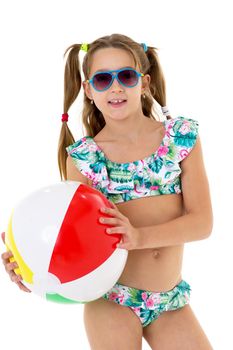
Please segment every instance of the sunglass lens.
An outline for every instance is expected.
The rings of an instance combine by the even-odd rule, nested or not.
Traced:
[[[93,79],[93,83],[96,89],[101,91],[107,88],[111,82],[112,78],[111,74],[107,73],[99,73],[95,75]]]
[[[118,77],[120,81],[121,81],[123,85],[130,87],[131,86],[135,86],[137,83],[138,82],[138,78],[137,73],[133,70],[127,70],[127,69],[120,72],[119,71]]]

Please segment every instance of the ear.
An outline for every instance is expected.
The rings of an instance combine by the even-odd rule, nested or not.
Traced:
[[[93,100],[93,99],[90,88],[90,84],[88,82],[84,81],[82,83],[84,91],[86,95],[89,99]]]
[[[142,79],[142,87],[141,85],[142,89],[142,93],[143,93],[147,90],[149,89],[149,85],[150,85],[151,78],[149,74],[147,74],[143,76]]]

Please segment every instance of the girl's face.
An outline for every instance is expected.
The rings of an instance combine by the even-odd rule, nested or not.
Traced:
[[[112,119],[123,119],[129,116],[133,115],[136,117],[138,113],[142,113],[141,100],[141,96],[148,88],[150,80],[150,76],[148,74],[143,77],[139,77],[137,85],[133,87],[126,87],[119,83],[116,78],[114,80],[111,86],[105,91],[96,91],[90,83],[84,82],[83,85],[85,92],[88,98],[94,100],[95,105],[102,113],[105,119],[109,118]],[[89,79],[98,71],[102,70],[106,71],[111,70],[115,70],[127,67],[127,68],[131,67],[140,72],[139,67],[135,67],[133,57],[126,50],[115,48],[104,48],[96,51],[93,56]],[[122,104],[117,106],[109,102],[114,99],[118,99],[127,100]]]

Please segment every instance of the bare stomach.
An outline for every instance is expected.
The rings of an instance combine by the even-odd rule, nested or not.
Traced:
[[[128,286],[157,292],[168,291],[181,281],[183,253],[184,245],[177,245],[177,246],[132,250],[128,252],[128,257],[126,265],[118,282]],[[126,216],[128,217],[132,225],[136,227],[149,226],[167,222],[184,214],[182,194],[171,194],[165,195],[146,197],[129,201],[123,203],[117,204],[118,209]]]

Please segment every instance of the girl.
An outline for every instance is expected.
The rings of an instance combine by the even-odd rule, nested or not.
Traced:
[[[103,193],[113,204],[113,208],[107,210],[103,208],[99,222],[113,226],[107,230],[109,234],[122,233],[122,238],[118,249],[128,249],[128,259],[123,272],[116,284],[104,295],[97,300],[84,304],[84,321],[89,343],[93,350],[129,349],[138,350],[142,348],[142,337],[144,337],[152,349],[161,350],[208,350],[213,348],[189,305],[191,287],[182,277],[182,262],[184,243],[204,239],[210,236],[212,230],[213,218],[208,182],[204,166],[197,121],[183,116],[171,118],[166,107],[166,94],[164,77],[155,47],[149,47],[145,44],[140,44],[123,35],[115,34],[99,38],[90,44],[76,44],[69,47],[64,54],[69,51],[65,68],[65,89],[63,122],[59,141],[58,158],[61,179],[79,181],[94,187]],[[76,142],[67,126],[69,109],[79,93],[82,84],[85,92],[82,120],[87,134]],[[15,267],[9,261],[10,253],[4,253],[2,257],[7,271],[20,287],[26,290],[13,271]],[[158,102],[167,118],[160,122],[155,118],[153,108],[154,99]],[[86,51],[82,67],[85,80],[81,80],[79,61],[78,57],[80,49]]]

